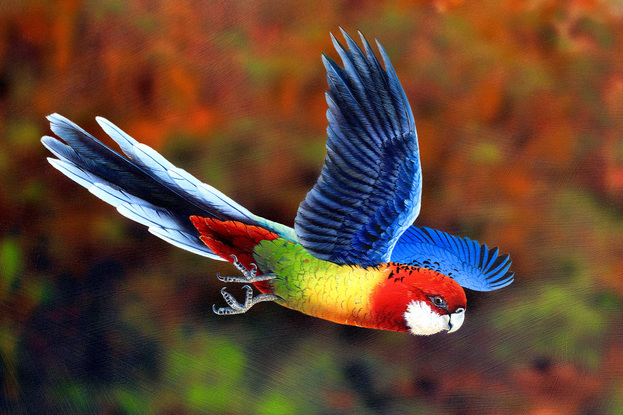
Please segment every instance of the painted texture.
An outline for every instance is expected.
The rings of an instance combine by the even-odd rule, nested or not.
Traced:
[[[623,413],[621,238],[623,234],[621,136],[623,27],[619,5],[613,1],[465,2],[450,0],[433,2],[363,1],[354,8],[328,2],[223,2],[167,1],[156,7],[145,7],[143,2],[47,2],[24,0],[3,9],[3,127],[1,170],[3,232],[0,247],[2,320],[0,327],[5,378],[0,407],[9,413],[95,413],[115,411],[130,413],[408,413]],[[324,73],[318,65],[319,54],[332,48],[325,33],[339,25],[394,43],[389,53],[420,121],[425,178],[423,225],[462,230],[513,251],[522,283],[470,305],[469,325],[454,335],[423,339],[330,325],[265,303],[244,318],[208,319],[204,308],[217,300],[221,283],[212,276],[235,271],[227,264],[196,259],[144,233],[45,167],[37,137],[45,131],[43,116],[60,110],[99,134],[91,114],[106,115],[135,136],[252,208],[270,210],[273,218],[293,218],[303,193],[309,189],[308,170],[319,171],[324,149]],[[96,273],[105,260],[115,260],[126,273]]]

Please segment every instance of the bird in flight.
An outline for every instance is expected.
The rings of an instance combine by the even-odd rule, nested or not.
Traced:
[[[386,53],[377,41],[383,66],[362,34],[362,48],[342,29],[347,48],[331,36],[344,67],[323,54],[329,87],[326,93],[328,127],[327,154],[319,179],[300,204],[293,228],[257,216],[219,191],[172,164],[151,148],[138,142],[103,117],[96,118],[101,127],[120,147],[125,157],[111,149],[69,120],[57,114],[48,116],[52,130],[61,140],[45,135],[41,142],[58,158],[48,158],[54,167],[104,201],[116,207],[121,214],[148,227],[151,233],[178,247],[213,259],[229,261],[239,270],[240,276],[217,276],[222,282],[244,283],[245,297],[240,302],[224,288],[220,291],[227,306],[213,309],[217,315],[243,314],[258,302],[269,301],[309,315],[343,324],[423,335],[457,331],[463,323],[467,304],[464,288],[477,291],[489,291],[508,286],[513,280],[509,256],[470,239],[453,236],[441,231],[411,225],[420,212],[422,179],[416,128],[408,100]]]

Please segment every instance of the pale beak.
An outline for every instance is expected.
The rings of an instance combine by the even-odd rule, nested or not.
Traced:
[[[450,333],[454,332],[459,329],[462,325],[464,321],[465,313],[465,309],[461,308],[454,313],[453,313],[449,316],[449,320],[448,322],[449,328],[448,333]]]

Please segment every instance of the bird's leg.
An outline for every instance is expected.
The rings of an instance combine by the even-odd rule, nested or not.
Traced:
[[[249,284],[242,287],[246,290],[246,294],[244,303],[240,303],[229,293],[222,287],[221,294],[229,307],[216,308],[213,304],[213,311],[219,315],[226,315],[241,314],[246,312],[254,305],[260,302],[277,300],[278,296],[271,294],[261,294],[254,297],[252,288]],[[233,260],[233,264],[243,275],[243,277],[222,277],[217,273],[217,277],[220,281],[227,282],[251,283],[273,279],[277,276],[270,274],[256,276],[257,268],[256,264],[252,264],[253,266],[250,270],[246,269],[237,259],[235,255],[232,255]]]
[[[217,278],[221,281],[225,282],[252,283],[262,281],[270,280],[275,278],[276,276],[272,274],[269,274],[257,276],[257,265],[252,263],[252,268],[249,270],[245,268],[243,264],[238,261],[236,255],[230,255],[233,259],[233,265],[244,275],[241,277],[233,277],[231,276],[223,277],[217,274]]]
[[[246,312],[254,305],[260,302],[277,300],[278,296],[271,294],[261,294],[254,297],[253,294],[253,289],[248,285],[242,286],[247,290],[244,304],[237,302],[233,296],[225,290],[225,286],[221,290],[222,296],[230,307],[225,307],[217,308],[213,304],[213,311],[219,315],[226,315],[241,314]]]

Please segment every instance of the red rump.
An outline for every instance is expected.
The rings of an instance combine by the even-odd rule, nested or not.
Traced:
[[[191,216],[190,219],[195,227],[201,234],[200,238],[213,252],[229,262],[233,262],[231,255],[235,255],[240,263],[242,263],[247,269],[251,269],[254,259],[252,254],[255,246],[263,240],[273,240],[279,237],[278,235],[263,228],[234,221],[222,221],[217,219],[195,216]],[[256,286],[261,289],[261,283],[257,283]],[[258,270],[258,276],[262,272]]]

